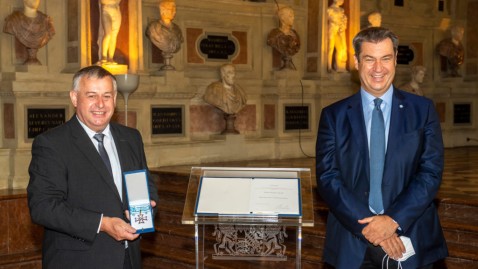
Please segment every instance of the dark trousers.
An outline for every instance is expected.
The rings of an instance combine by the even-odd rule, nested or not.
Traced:
[[[128,249],[125,249],[125,255],[123,269],[132,269],[132,264],[129,256],[129,252]]]
[[[381,268],[398,269],[398,262],[390,258],[391,259],[384,258],[386,254],[380,246],[375,247],[371,244],[369,244],[365,254],[365,257],[360,269],[383,269]],[[418,268],[421,269],[433,269],[433,264],[431,264],[426,266]],[[388,261],[388,267],[386,266]],[[402,269],[408,269],[407,267]],[[382,266],[383,263],[383,268]]]

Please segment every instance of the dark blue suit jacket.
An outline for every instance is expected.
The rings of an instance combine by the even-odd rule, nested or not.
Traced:
[[[410,237],[416,254],[403,263],[403,268],[415,268],[429,264],[448,255],[446,244],[433,200],[441,183],[443,167],[443,146],[440,123],[432,101],[394,88],[391,112],[390,126],[382,187],[385,214],[391,217],[399,224],[404,236]],[[374,215],[370,212],[368,203],[369,185],[369,152],[360,91],[350,97],[328,106],[322,110],[319,126],[316,148],[317,187],[319,193],[328,205],[330,209],[328,220],[324,256],[326,262],[338,268],[350,269],[360,267],[367,247],[367,241],[361,233],[365,226],[358,223],[357,220]]]

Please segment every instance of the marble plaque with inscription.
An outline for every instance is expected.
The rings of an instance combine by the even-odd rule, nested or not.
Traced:
[[[413,50],[408,46],[404,46],[400,45],[399,47],[398,45],[397,62],[399,64],[407,65],[414,60],[415,56]]]
[[[471,124],[471,104],[454,104],[454,108],[453,121],[454,124]]]
[[[211,35],[209,34],[199,42],[199,50],[201,54],[205,55],[207,59],[212,60],[227,60],[236,54],[236,45],[229,35]]]
[[[66,115],[66,108],[27,108],[27,138],[30,139],[34,138],[38,135],[50,129],[65,123]]]
[[[308,130],[309,128],[309,106],[304,106],[298,105],[296,106],[285,106],[284,110],[285,116],[284,114],[285,122],[285,129],[286,131],[303,129]]]
[[[152,135],[179,135],[183,134],[183,109],[182,105],[177,107],[152,107]]]

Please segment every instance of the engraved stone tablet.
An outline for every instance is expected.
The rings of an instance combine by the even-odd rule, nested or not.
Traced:
[[[304,106],[299,105],[295,106],[285,106],[284,112],[285,114],[285,131],[294,130],[304,129],[308,130],[309,128],[309,106]]]
[[[471,124],[471,104],[454,104],[454,108],[453,121],[454,124]]]
[[[398,64],[402,64],[407,65],[413,60],[415,56],[413,50],[408,46],[398,46],[397,61]]]
[[[236,45],[234,41],[230,39],[230,36],[226,35],[208,35],[200,41],[199,46],[200,53],[204,55],[208,59],[222,60],[226,60],[231,59],[232,56],[236,54]]]
[[[64,123],[65,122],[66,114],[65,108],[27,108],[27,138],[30,139],[34,138],[41,133]]]
[[[183,134],[183,106],[179,106],[175,107],[152,107],[152,134],[157,135],[174,134],[179,135]]]

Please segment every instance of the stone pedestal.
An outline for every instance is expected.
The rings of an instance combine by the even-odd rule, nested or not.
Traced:
[[[221,134],[239,134],[239,130],[238,132],[235,128],[235,124],[236,116],[235,114],[226,114],[225,112],[224,117],[224,118],[226,122],[226,127],[222,132]]]

